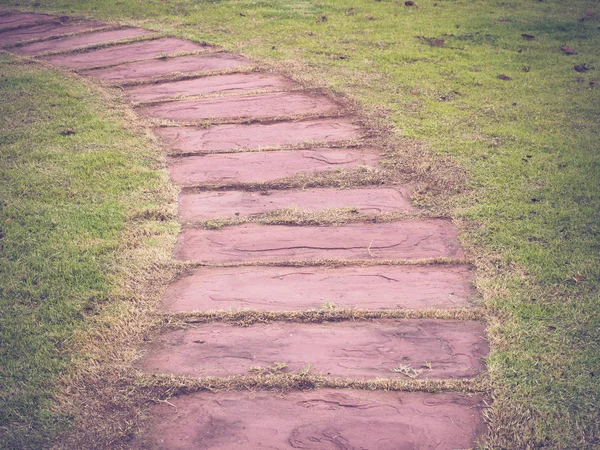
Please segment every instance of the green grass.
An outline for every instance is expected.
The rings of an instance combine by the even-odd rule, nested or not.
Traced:
[[[438,157],[450,157],[467,172],[468,182],[452,186],[452,212],[461,225],[463,243],[478,270],[477,286],[496,321],[489,334],[494,349],[488,361],[494,394],[487,446],[497,448],[597,448],[600,444],[598,413],[600,406],[600,211],[598,118],[600,113],[600,6],[597,1],[573,0],[419,0],[417,8],[405,7],[403,1],[347,0],[314,1],[186,0],[177,1],[19,0],[20,6],[97,18],[130,21],[224,47],[273,64],[312,85],[326,87],[358,101],[368,115],[393,126],[400,138],[419,141]],[[32,368],[25,387],[16,379],[8,392],[28,407],[13,406],[4,412],[51,423],[57,419],[37,404],[54,375],[69,361],[60,352],[60,344],[72,327],[82,326],[76,312],[92,297],[104,298],[109,282],[99,267],[104,256],[110,255],[123,224],[123,207],[115,198],[149,181],[144,170],[130,171],[133,161],[83,151],[84,127],[119,146],[133,138],[111,122],[111,133],[96,131],[94,102],[71,84],[61,84],[55,76],[32,70],[36,77],[23,78],[4,63],[1,70],[10,72],[7,95],[2,102],[2,138],[9,180],[0,184],[11,200],[3,202],[2,214],[5,290],[11,297],[2,314],[17,321],[13,333],[31,333],[31,339],[22,340],[23,349],[2,349],[22,354],[10,360]],[[419,184],[416,200],[426,208],[435,209],[442,195]],[[105,177],[87,166],[108,167],[121,175],[104,186]],[[61,236],[75,236],[72,250],[64,250],[57,243]],[[68,138],[55,133],[68,126],[83,130]],[[81,252],[76,242],[86,236],[95,244]],[[48,354],[49,367],[34,363],[37,354]],[[43,102],[19,95],[20,91],[40,93]],[[559,48],[565,44],[579,53],[568,57]],[[591,70],[578,74],[572,66],[586,63]],[[431,46],[434,40],[444,40],[444,46]],[[57,89],[80,94],[57,95]],[[12,1],[0,0],[0,5],[18,5]],[[72,146],[68,156],[58,148]],[[522,38],[524,33],[536,36],[532,41]]]
[[[125,127],[124,114],[106,110],[105,101],[98,92],[57,73],[50,73],[30,64],[20,64],[0,55],[0,141],[2,150],[0,172],[0,372],[0,448],[47,448],[52,437],[68,423],[68,418],[53,412],[51,407],[55,392],[57,376],[73,363],[70,347],[74,334],[92,320],[104,303],[109,302],[116,283],[114,263],[129,216],[137,211],[149,208],[153,202],[168,202],[158,195],[148,195],[146,201],[140,201],[143,191],[163,190],[165,177],[156,170],[159,161],[146,140]],[[75,134],[63,136],[64,130],[74,130]]]

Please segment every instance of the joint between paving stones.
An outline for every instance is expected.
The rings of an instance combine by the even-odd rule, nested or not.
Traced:
[[[183,268],[191,268],[210,267],[215,268],[238,267],[328,267],[333,268],[355,266],[403,266],[412,265],[416,266],[439,265],[455,265],[470,266],[470,263],[465,259],[461,259],[446,257],[438,257],[436,258],[428,258],[409,260],[405,259],[393,260],[367,260],[361,259],[349,260],[327,259],[296,261],[293,260],[272,262],[268,261],[237,262],[231,263],[209,263],[201,261],[178,261],[177,265]]]
[[[162,311],[156,314],[167,329],[175,329],[194,324],[216,323],[220,322],[243,326],[250,326],[254,324],[276,322],[305,323],[318,323],[350,321],[354,322],[361,321],[370,322],[382,319],[422,319],[455,320],[487,322],[489,318],[486,310],[480,307],[470,307],[466,308],[446,309],[437,308],[421,309],[401,309],[375,310],[352,308],[334,308],[312,309],[301,311],[261,311],[251,310],[225,311],[221,310],[209,311],[175,312]]]
[[[273,116],[257,118],[237,117],[229,117],[220,119],[216,118],[207,118],[203,120],[187,121],[182,121],[166,119],[158,119],[146,118],[145,121],[148,126],[157,128],[168,127],[194,127],[205,128],[214,125],[239,124],[244,125],[266,123],[298,121],[312,119],[322,119],[343,118],[348,114],[340,110],[339,112],[323,113],[307,113],[292,115]]]
[[[205,390],[216,392],[223,390],[276,390],[282,392],[312,390],[329,388],[338,389],[352,389],[372,391],[411,392],[426,392],[430,393],[457,392],[472,394],[485,394],[490,392],[489,383],[485,373],[469,379],[450,379],[446,380],[428,379],[407,379],[391,378],[367,380],[360,380],[328,377],[317,375],[297,373],[249,375],[241,375],[225,377],[200,377],[180,376],[158,373],[152,374],[142,373],[137,376],[143,380],[145,385],[169,392],[173,396],[193,393]]]

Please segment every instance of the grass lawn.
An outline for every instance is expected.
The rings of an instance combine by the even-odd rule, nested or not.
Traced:
[[[387,162],[387,168],[403,172],[416,188],[415,201],[427,211],[449,213],[460,227],[462,242],[477,271],[477,286],[491,318],[489,336],[493,350],[488,360],[492,401],[489,417],[491,429],[482,445],[491,448],[598,448],[600,444],[600,140],[600,4],[594,0],[417,0],[417,7],[390,0],[281,0],[261,1],[239,0],[86,0],[0,0],[0,7],[14,7],[128,22],[215,44],[269,64],[311,86],[323,87],[356,103],[373,122],[389,127],[402,144]],[[138,318],[153,295],[144,293],[152,274],[167,277],[166,261],[177,230],[173,217],[173,194],[152,139],[116,97],[89,84],[0,56],[0,141],[2,148],[0,171],[0,359],[0,442],[8,442],[7,448],[44,448],[69,422],[53,393],[78,382],[68,375],[108,356],[97,341],[127,334],[127,322],[142,336]],[[431,156],[406,165],[403,148],[424,147]],[[131,431],[126,424],[110,432],[121,437]],[[568,56],[560,47],[569,46],[578,54]],[[136,390],[124,381],[120,393]],[[112,352],[124,361],[126,348]]]

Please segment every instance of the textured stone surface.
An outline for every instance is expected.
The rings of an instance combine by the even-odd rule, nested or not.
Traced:
[[[329,450],[449,450],[473,448],[484,427],[480,412],[484,406],[482,397],[457,394],[441,394],[323,389],[283,394],[276,392],[223,392],[217,393],[201,392],[168,400],[170,404],[162,403],[152,408],[147,432],[133,444],[135,449],[205,450],[296,449]]]
[[[311,113],[330,113],[339,108],[332,100],[324,96],[295,92],[276,93],[249,95],[238,97],[213,98],[194,100],[185,100],[162,103],[158,105],[143,107],[138,110],[141,114],[152,118],[179,121],[193,121],[213,119],[258,119],[306,114]]]
[[[283,311],[317,309],[326,304],[332,304],[340,308],[381,309],[407,308],[411,309],[467,307],[473,292],[470,282],[472,277],[469,270],[460,266],[431,265],[427,266],[390,266],[329,268],[325,267],[296,268],[264,267],[200,268],[170,284],[163,299],[162,309],[168,311],[213,310],[233,310],[242,309]]]
[[[202,325],[192,329],[171,331],[160,335],[146,348],[147,352],[138,363],[146,371],[203,377],[210,376],[248,375],[255,367],[268,368],[277,363],[287,364],[282,373],[301,371],[309,366],[312,374],[353,379],[395,378],[409,379],[398,367],[409,367],[419,372],[418,378],[467,378],[475,376],[485,368],[482,359],[490,351],[484,338],[485,326],[480,322],[412,319],[408,320],[387,320],[373,322],[301,323],[280,323],[258,324],[247,327],[218,323]]]
[[[355,208],[356,212],[367,213],[401,212],[414,210],[410,202],[410,196],[408,190],[404,188],[369,188],[339,189],[320,189],[290,190],[275,190],[258,192],[236,191],[217,191],[182,193],[179,198],[179,211],[180,219],[185,221],[202,220],[224,217],[246,216],[267,213],[275,210],[292,207],[312,212],[336,208]]]
[[[80,69],[106,65],[116,64],[139,59],[155,58],[167,53],[174,53],[190,51],[197,51],[207,48],[193,42],[179,39],[168,38],[111,47],[84,53],[61,55],[57,55],[44,58],[50,63],[75,69]]]
[[[62,38],[25,45],[11,49],[15,53],[25,55],[32,55],[52,51],[75,49],[76,48],[99,44],[106,42],[150,34],[150,31],[139,28],[125,28],[117,30],[101,31]]]
[[[235,124],[217,125],[206,128],[190,127],[167,127],[156,129],[156,133],[161,136],[167,145],[182,152],[191,153],[216,150],[237,149],[246,149],[298,144],[314,141],[327,141],[331,142],[358,138],[361,133],[361,127],[347,118],[326,118],[328,119],[277,122],[245,125],[246,124]]]
[[[14,44],[20,42],[62,35],[72,33],[77,33],[105,25],[95,21],[82,21],[70,20],[67,18],[60,18],[63,20],[58,20],[42,24],[29,27],[0,32],[0,46],[5,46]]]
[[[213,263],[256,261],[289,261],[331,259],[352,260],[356,259],[377,260],[412,259],[443,257],[462,257],[463,255],[456,238],[456,230],[449,221],[441,220],[424,221],[414,220],[400,222],[372,224],[357,223],[341,226],[302,227],[252,224],[226,227],[218,230],[210,230],[195,228],[186,229],[180,234],[178,244],[175,250],[176,257],[183,260],[196,260]]]
[[[289,89],[294,87],[294,83],[284,77],[258,73],[241,73],[236,74],[209,76],[187,80],[129,87],[124,90],[125,94],[129,99],[139,102],[173,98],[180,96],[201,95],[216,93],[230,93],[262,90]]]
[[[83,75],[92,76],[101,80],[114,82],[136,80],[144,80],[177,74],[199,73],[241,67],[251,64],[249,60],[239,56],[222,53],[217,54],[205,55],[193,55],[154,60],[139,61],[135,62],[122,64],[114,67],[90,70],[84,70],[80,72]]]
[[[378,166],[379,155],[375,149],[312,149],[310,150],[276,151],[201,155],[176,158],[170,161],[169,168],[172,179],[181,186],[208,185],[222,185],[234,183],[247,183],[272,181],[297,174],[302,174],[320,172],[329,172],[342,169],[351,170],[360,166]]]
[[[15,12],[11,14],[0,15],[0,30],[5,29],[28,25],[55,20],[58,17],[44,14],[30,13],[25,13]]]

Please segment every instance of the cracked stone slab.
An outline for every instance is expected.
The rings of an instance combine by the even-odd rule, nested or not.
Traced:
[[[205,391],[170,399],[168,404],[162,403],[152,407],[145,432],[133,445],[133,449],[208,450],[289,449],[330,450],[334,449],[405,450],[449,450],[474,448],[485,429],[481,414],[485,404],[481,395],[410,392],[359,391],[345,389],[320,389],[282,394],[277,392],[249,391],[209,393]]]
[[[182,193],[179,198],[179,214],[180,220],[189,221],[262,214],[286,208],[296,208],[306,211],[314,212],[338,208],[352,208],[355,212],[372,214],[390,212],[405,212],[414,210],[410,202],[410,194],[407,188],[369,188],[335,189],[320,188],[300,190],[243,191],[223,191],[189,192]]]
[[[103,26],[103,23],[94,21],[79,21],[66,18],[61,18],[54,21],[38,25],[1,32],[0,29],[0,46],[6,46],[26,41],[73,33],[77,33]]]
[[[80,71],[80,74],[94,77],[105,81],[116,82],[121,81],[144,80],[178,74],[184,74],[208,72],[246,66],[252,64],[252,61],[239,56],[223,53],[207,55],[193,55],[163,58],[155,60],[147,60],[121,64],[113,67]]]
[[[223,185],[237,183],[268,182],[298,174],[307,174],[321,172],[330,172],[338,170],[351,170],[363,166],[375,167],[379,166],[379,153],[373,148],[353,149],[328,149],[320,148],[307,150],[279,151],[236,153],[196,155],[170,159],[169,169],[172,180],[182,186],[213,185]]]
[[[393,450],[449,450],[473,448],[485,429],[481,413],[484,407],[482,396],[468,396],[460,394],[443,394],[322,389],[283,394],[272,392],[226,392],[214,393],[202,392],[170,399],[169,404],[160,404],[152,407],[147,430],[134,445],[135,450],[145,448],[179,450],[203,449],[212,450],[288,449],[298,448],[318,450],[346,449]]]
[[[140,28],[124,28],[116,30],[101,31],[78,35],[60,38],[52,40],[34,43],[21,46],[10,49],[15,53],[25,55],[33,55],[51,51],[68,50],[74,49],[91,45],[101,44],[107,42],[151,34],[151,31]]]
[[[177,259],[202,261],[208,263],[271,262],[284,261],[307,261],[329,259],[352,260],[373,260],[420,259],[442,257],[460,258],[464,256],[457,240],[457,233],[451,222],[439,219],[433,220],[416,220],[387,223],[357,223],[340,226],[292,226],[251,224],[225,227],[217,230],[209,230],[197,228],[188,228],[181,233],[174,253]]]
[[[57,16],[55,16],[44,14],[33,13],[19,12],[0,15],[0,30],[10,28],[31,25],[36,24],[41,22],[50,21],[57,19]]]
[[[270,267],[200,268],[180,278],[169,286],[163,298],[161,308],[166,311],[219,310],[236,310],[245,309],[267,311],[285,311],[317,309],[329,304],[341,308],[378,309],[395,309],[399,308],[414,309],[468,307],[474,293],[471,282],[473,274],[464,266],[431,265],[427,266],[390,266],[329,268],[325,267],[298,268]]]
[[[110,47],[83,53],[63,55],[57,55],[44,58],[47,61],[55,65],[64,66],[74,69],[81,69],[113,64],[117,64],[129,61],[141,59],[155,58],[168,53],[172,53],[204,50],[211,47],[205,46],[185,40],[170,38],[141,42]]]
[[[359,138],[362,133],[361,127],[348,118],[326,118],[315,120],[289,121],[282,122],[253,124],[235,124],[215,125],[207,128],[187,127],[168,127],[158,128],[154,131],[163,139],[168,146],[184,153],[199,153],[203,151],[209,151],[233,149],[247,149],[299,144],[314,142],[332,142]]]
[[[324,96],[297,92],[283,92],[276,93],[249,95],[238,97],[228,97],[193,100],[185,100],[162,103],[158,105],[139,108],[139,113],[150,118],[178,121],[197,121],[213,119],[258,119],[306,114],[331,113],[339,109],[338,105],[330,99]]]
[[[348,379],[365,379],[388,378],[407,379],[414,376],[423,379],[472,378],[484,370],[483,358],[488,354],[489,348],[485,338],[485,324],[472,321],[409,319],[396,320],[383,319],[375,321],[318,323],[281,323],[257,324],[245,327],[221,323],[205,324],[192,329],[183,329],[163,333],[145,348],[146,353],[136,364],[145,371],[200,377],[221,377],[252,374],[257,368],[268,369],[277,364],[286,364],[279,371],[286,374],[309,369],[311,374]]]
[[[174,98],[180,96],[203,95],[217,93],[238,93],[261,90],[290,89],[297,86],[286,77],[261,73],[240,73],[233,74],[209,76],[186,80],[130,87],[124,89],[125,95],[132,101],[141,102]]]

